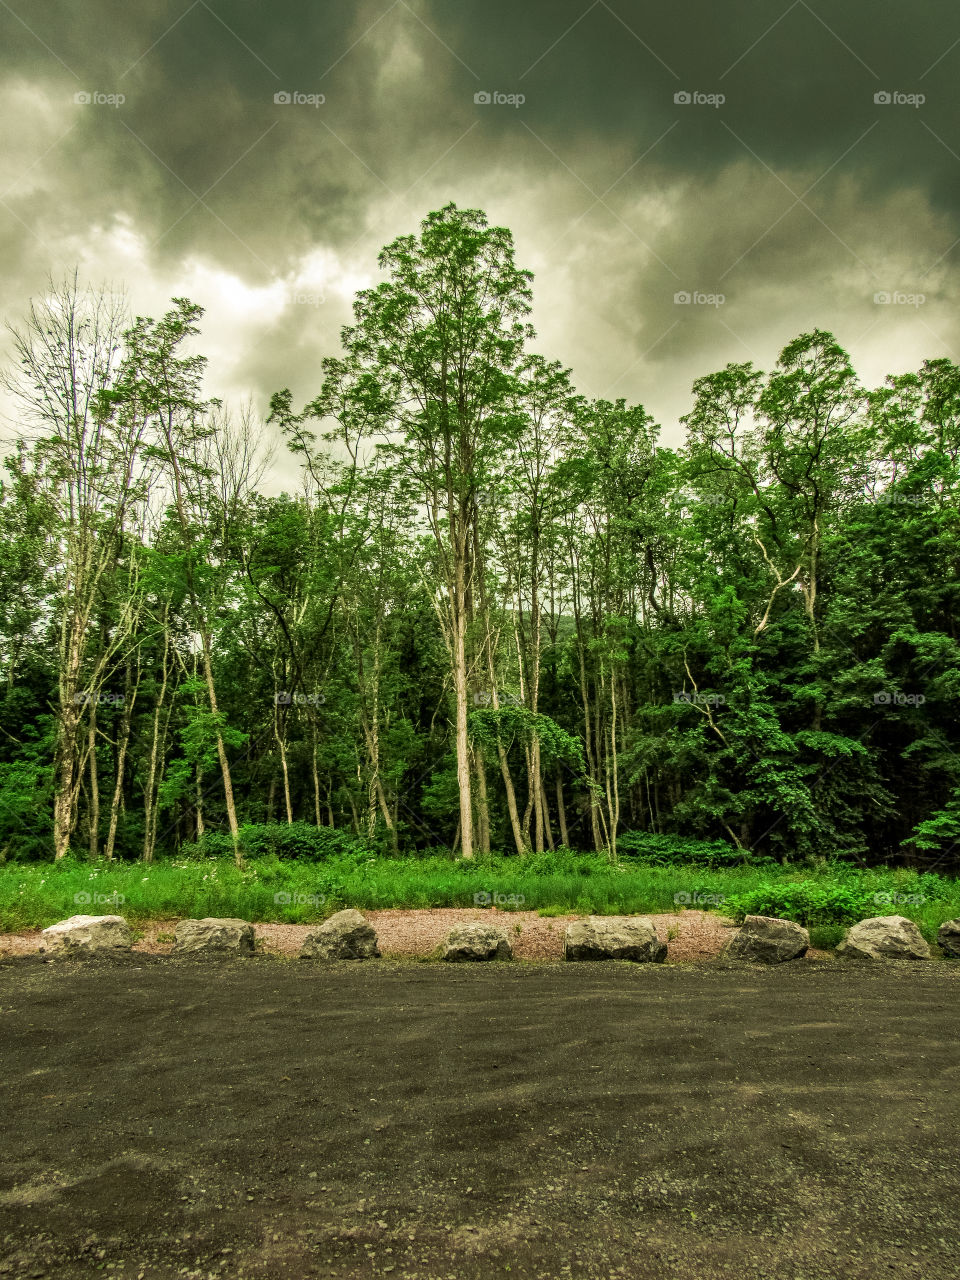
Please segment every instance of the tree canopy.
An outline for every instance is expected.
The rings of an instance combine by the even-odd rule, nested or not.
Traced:
[[[340,353],[324,358],[315,400],[297,410],[287,389],[273,395],[269,412],[301,477],[280,497],[262,494],[261,424],[202,395],[203,358],[187,353],[201,328],[202,308],[181,298],[159,319],[126,317],[114,301],[69,279],[32,304],[13,332],[15,358],[4,378],[21,417],[0,485],[0,857],[152,857],[223,835],[234,847],[241,823],[302,822],[349,829],[375,850],[538,851],[558,845],[615,852],[626,831],[725,842],[733,849],[789,859],[817,855],[955,868],[960,859],[960,644],[960,368],[943,358],[865,388],[834,335],[817,330],[790,340],[769,372],[736,363],[695,380],[683,447],[666,449],[643,406],[579,396],[569,371],[534,352],[531,275],[516,265],[511,235],[476,211],[447,205],[381,252],[382,283],[358,293]]]

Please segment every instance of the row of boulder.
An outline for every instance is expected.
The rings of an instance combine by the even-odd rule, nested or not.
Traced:
[[[66,958],[118,955],[131,950],[133,938],[127,921],[119,915],[97,916],[77,915],[42,930],[40,952],[48,958]],[[334,914],[304,938],[299,953],[300,958],[319,961],[367,959],[380,956],[377,933],[358,910],[345,910]],[[238,919],[222,918],[182,919],[175,928],[173,951],[174,956],[231,955],[253,954],[255,947],[254,924]],[[442,944],[442,958],[449,961],[473,961],[512,958],[512,948],[506,933],[484,924],[468,924],[452,929]]]
[[[42,930],[40,949],[42,954],[53,958],[116,954],[130,951],[133,939],[128,923],[119,915],[97,916],[77,915]],[[299,953],[302,958],[322,960],[360,959],[380,956],[376,932],[358,911],[346,910],[332,916],[304,939]],[[253,954],[255,947],[255,931],[253,923],[233,918],[182,919],[175,927],[173,954],[179,956]]]
[[[929,959],[931,954],[929,946],[914,922],[902,916],[886,916],[861,920],[848,930],[836,950],[836,955],[849,959],[875,960],[880,959]],[[728,946],[726,954],[731,958],[763,963],[779,963],[803,957],[809,948],[809,935],[806,929],[792,921],[776,918],[748,915]],[[937,942],[944,955],[951,958],[960,958],[960,918],[943,922],[938,931]]]
[[[625,960],[639,962],[664,962],[668,946],[658,939],[653,923],[645,917],[591,917],[568,924],[564,942],[564,958],[569,961]],[[43,930],[40,951],[51,958],[124,953],[132,948],[132,934],[123,917],[77,915]],[[898,915],[863,920],[849,929],[836,954],[855,959],[930,959],[930,949],[914,922]],[[771,965],[803,957],[809,948],[809,931],[789,920],[748,915],[726,948],[728,958]],[[380,956],[377,933],[358,910],[338,911],[306,936],[299,951],[300,958],[320,961],[365,959]],[[241,919],[182,919],[175,928],[173,954],[179,956],[251,954],[255,947],[254,925]],[[512,959],[513,952],[508,934],[493,925],[473,923],[456,926],[445,937],[439,956],[445,961],[462,962]],[[937,943],[947,957],[960,958],[960,918],[941,924]]]
[[[618,918],[592,917],[567,926],[564,957],[569,961],[612,959],[662,962],[667,956],[667,945],[658,939],[652,922],[642,917]],[[119,954],[131,950],[132,934],[123,916],[77,916],[45,928],[41,937],[41,953],[51,958]],[[380,956],[377,934],[359,911],[346,909],[333,915],[304,938],[298,955],[304,959],[324,961],[365,959]],[[252,924],[239,919],[182,919],[175,928],[173,954],[177,956],[253,954],[256,935]],[[454,963],[512,959],[513,951],[509,936],[502,929],[483,923],[467,923],[450,929],[439,950],[440,958]]]

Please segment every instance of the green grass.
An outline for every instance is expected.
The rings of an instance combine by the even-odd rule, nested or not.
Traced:
[[[742,866],[719,868],[653,866],[626,860],[617,865],[590,855],[544,854],[524,859],[496,856],[467,863],[440,856],[418,859],[365,859],[353,856],[312,863],[259,859],[238,870],[229,860],[163,861],[150,865],[65,860],[64,864],[7,864],[0,866],[0,932],[39,928],[74,914],[122,914],[133,922],[159,918],[226,916],[256,921],[315,922],[346,906],[362,909],[388,908],[473,907],[476,895],[489,895],[501,910],[538,910],[542,915],[663,913],[688,908],[714,910],[739,918],[743,913],[782,914],[808,924],[820,946],[834,946],[846,924],[866,916],[900,914],[915,920],[929,941],[942,921],[960,916],[960,881],[889,868],[866,871],[835,864],[811,869]],[[873,901],[876,893],[895,895],[892,902]]]
[[[832,950],[838,946],[846,930],[846,926],[838,925],[813,925],[809,930],[811,947],[821,950]]]

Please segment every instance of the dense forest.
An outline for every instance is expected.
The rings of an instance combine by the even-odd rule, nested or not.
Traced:
[[[578,396],[568,370],[532,352],[532,276],[516,264],[510,233],[450,204],[381,251],[382,282],[357,294],[340,353],[321,359],[315,399],[300,411],[288,390],[273,395],[266,424],[205,397],[199,306],[179,297],[162,319],[130,318],[115,295],[57,283],[10,327],[13,355],[4,380],[17,419],[0,490],[0,858],[158,858],[191,843],[236,850],[244,823],[306,823],[349,831],[380,851],[527,852],[562,846],[626,853],[641,832],[712,841],[782,859],[825,856],[956,869],[960,836],[960,367],[940,358],[867,389],[832,334],[815,330],[788,343],[770,373],[733,363],[694,382],[683,448],[661,448],[655,423],[641,406]],[[289,451],[290,493],[270,497],[260,491],[271,435]]]

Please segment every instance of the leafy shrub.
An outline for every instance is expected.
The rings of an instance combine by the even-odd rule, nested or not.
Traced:
[[[894,914],[901,914],[914,918],[914,909],[928,903],[936,904],[955,899],[957,882],[935,873],[885,869],[864,871],[846,863],[833,861],[825,866],[823,874],[815,879],[761,881],[752,888],[728,898],[728,906],[740,921],[747,914],[777,916],[794,920],[805,925],[840,925],[854,923],[862,919]]]
[[[606,855],[593,852],[580,852],[561,846],[553,851],[546,851],[527,855],[517,865],[517,869],[532,875],[578,875],[587,876],[602,872],[610,873],[611,865]]]
[[[53,853],[51,787],[52,769],[41,763],[39,756],[32,752],[29,757],[0,764],[0,860],[43,861],[50,860]]]
[[[329,827],[318,827],[306,822],[251,824],[240,828],[240,839],[244,854],[252,858],[275,856],[282,860],[319,861],[352,856],[371,856],[370,851],[362,840],[347,832]]]
[[[715,868],[740,865],[770,865],[775,860],[738,849],[723,840],[704,840],[688,837],[639,831],[629,831],[617,836],[617,855],[659,866],[697,865]]]
[[[941,901],[952,897],[957,883],[935,872],[915,872],[905,876],[897,878],[896,887],[900,893],[917,894],[936,901]]]
[[[875,903],[873,886],[826,883],[810,880],[777,883],[762,882],[754,888],[729,899],[728,904],[737,920],[742,921],[747,914],[785,918],[804,925],[848,924],[884,913],[884,909]]]
[[[316,862],[344,858],[359,860],[372,856],[372,851],[364,841],[345,831],[327,827],[317,827],[307,822],[248,824],[241,827],[239,832],[241,853],[244,857],[257,860],[274,857],[284,861]],[[221,832],[206,832],[199,842],[182,846],[178,857],[189,860],[233,858],[234,850],[231,835]]]
[[[198,861],[225,859],[232,859],[234,855],[234,847],[232,837],[228,834],[217,831],[210,831],[205,833],[198,842],[184,843],[177,852],[177,860]]]
[[[418,847],[411,845],[402,850],[400,856],[407,861],[416,861],[420,862],[434,860],[444,860],[450,862],[456,862],[460,860],[459,851],[455,852],[447,845]]]
[[[375,856],[375,850],[365,839],[347,831],[328,827],[317,827],[304,822],[289,824],[280,823],[241,828],[241,840],[252,858],[273,853],[282,860],[317,861],[343,860],[357,863],[365,861]]]
[[[810,928],[810,943],[813,948],[823,950],[831,950],[836,948],[842,940],[846,930],[843,925],[815,925]]]

